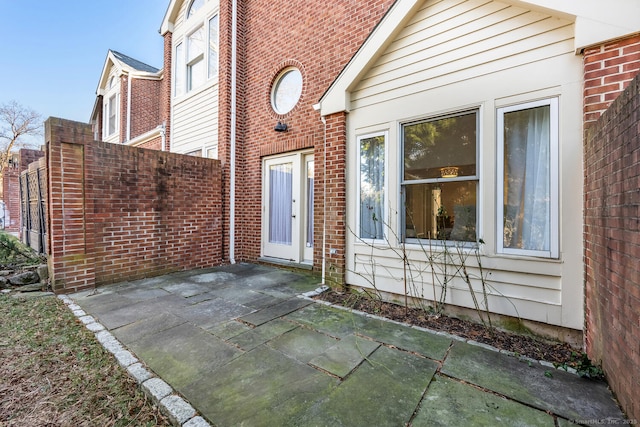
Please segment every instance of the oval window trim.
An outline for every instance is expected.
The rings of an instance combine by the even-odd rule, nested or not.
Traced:
[[[271,104],[274,111],[278,114],[283,115],[289,113],[297,104],[300,99],[302,92],[302,88],[303,82],[302,75],[299,69],[295,67],[288,67],[282,71],[274,81],[271,92]]]

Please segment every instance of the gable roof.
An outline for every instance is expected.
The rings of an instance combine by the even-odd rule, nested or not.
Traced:
[[[159,69],[137,60],[121,53],[116,51],[110,50],[111,53],[113,53],[114,57],[124,64],[130,67],[135,70],[144,72],[153,73],[158,73]]]
[[[575,24],[574,45],[576,53],[580,54],[585,48],[640,32],[640,0],[610,0],[606,6],[599,0],[567,0],[563,1],[553,0],[499,0],[502,2],[529,8],[573,20]],[[427,0],[396,0],[389,10],[367,39],[323,95],[319,103],[320,112],[322,116],[349,110],[350,92],[380,56],[418,10]]]
[[[169,4],[166,11],[159,31],[161,35],[163,35],[168,32],[173,32],[173,26],[176,19],[178,13],[183,2],[183,0],[170,0]]]
[[[101,89],[105,87],[112,67],[118,67],[120,75],[124,73],[139,76],[151,78],[158,78],[162,75],[162,70],[149,65],[114,50],[109,50],[106,58],[96,91],[97,96],[101,94]]]

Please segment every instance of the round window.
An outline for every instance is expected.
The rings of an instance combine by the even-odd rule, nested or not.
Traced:
[[[300,71],[296,68],[287,68],[277,77],[272,88],[271,99],[272,106],[275,112],[282,115],[291,111],[295,106],[299,100],[302,92],[302,76]]]

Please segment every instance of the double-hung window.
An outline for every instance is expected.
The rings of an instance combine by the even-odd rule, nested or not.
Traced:
[[[358,237],[362,239],[384,239],[384,228],[385,196],[384,192],[385,184],[385,145],[386,133],[381,133],[358,137],[359,161],[359,188],[360,192],[359,203],[359,226]]]
[[[498,252],[508,254],[557,258],[559,253],[558,234],[559,203],[558,194],[558,99],[552,98],[498,109],[497,114],[498,154],[498,183],[497,208]]]
[[[110,96],[106,105],[106,132],[106,136],[111,136],[116,132],[117,128],[117,117],[118,113],[117,94],[113,94],[115,95]]]
[[[402,175],[401,180],[404,238],[409,242],[416,239],[433,239],[444,243],[448,241],[477,242],[477,196],[479,181],[477,163],[479,110],[473,110],[409,123],[402,125]]]

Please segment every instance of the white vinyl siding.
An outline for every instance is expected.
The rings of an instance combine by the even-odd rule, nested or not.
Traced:
[[[209,37],[216,36],[214,47],[217,53],[217,29],[212,32],[210,25],[218,26],[218,15],[219,1],[209,0],[203,2],[190,18],[186,20],[187,8],[192,2],[185,0],[175,18],[173,36],[174,52],[181,49],[182,63],[179,58],[174,58],[174,73],[179,72],[180,85],[185,89],[180,91],[176,86],[172,100],[171,137],[171,151],[183,154],[201,150],[203,156],[217,156],[218,124],[218,93],[217,64],[213,68],[209,62],[217,59],[217,55],[211,53],[212,48],[209,43]],[[189,36],[193,35],[195,31],[201,31],[203,39],[202,51],[191,58],[190,64],[200,68],[196,71],[201,74],[202,83],[192,80],[188,74],[187,61]],[[193,83],[186,91],[189,83]],[[178,44],[183,47],[177,49]]]
[[[403,263],[397,253],[403,246],[401,178],[403,124],[470,110],[478,110],[478,141],[477,239],[481,240],[482,266],[489,285],[489,309],[494,312],[581,330],[583,320],[582,257],[582,60],[574,54],[573,21],[499,2],[471,0],[442,0],[425,2],[351,90],[347,122],[348,160],[347,193],[349,208],[347,212],[348,229],[358,230],[359,178],[357,164],[360,156],[358,137],[388,129],[388,149],[386,198],[389,242],[396,250],[384,249],[387,243],[377,242],[373,249],[352,233],[347,232],[347,283],[370,288],[373,275],[377,291],[404,294]],[[524,254],[510,254],[500,250],[498,242],[498,220],[497,123],[498,109],[553,98],[558,99],[558,164],[557,259],[548,259]],[[405,247],[408,259],[413,265],[406,289],[411,296],[433,299],[434,290],[440,296],[438,284],[434,284],[425,261],[429,250],[440,250],[407,241]],[[445,303],[472,308],[473,303],[466,283],[455,279],[448,287]],[[468,247],[467,272],[474,277],[481,275],[472,248]]]
[[[478,0],[461,1],[457,0],[437,2],[428,1],[399,35],[360,83],[358,89],[351,94],[353,108],[411,94],[418,90],[422,91],[445,86],[527,64],[544,61],[546,59],[573,52],[573,23],[503,3]]]
[[[217,85],[198,92],[193,96],[180,102],[173,107],[173,123],[171,141],[171,152],[185,153],[204,148],[208,149],[214,146],[217,148],[218,132],[218,89]]]

